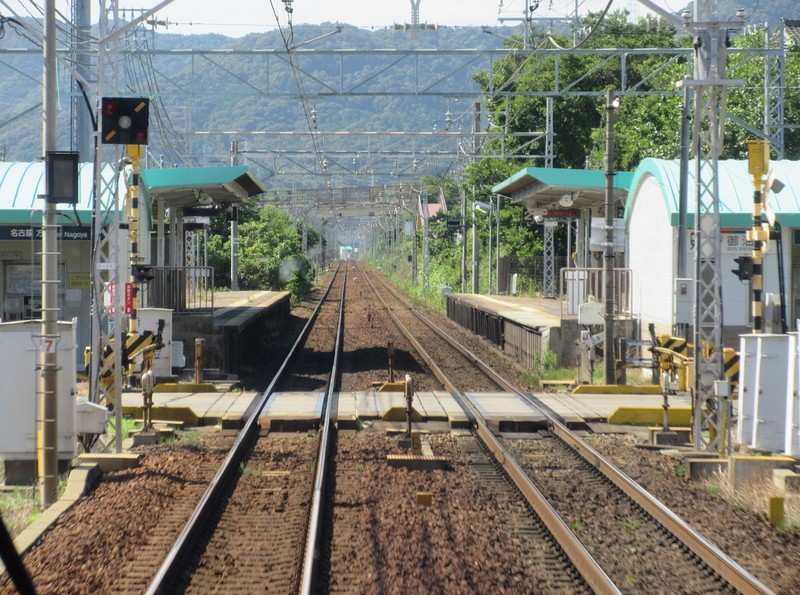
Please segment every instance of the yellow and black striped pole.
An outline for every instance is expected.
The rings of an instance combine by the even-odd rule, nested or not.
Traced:
[[[770,148],[769,141],[763,140],[752,140],[747,142],[749,172],[753,178],[753,202],[752,229],[747,232],[747,239],[753,242],[752,253],[752,276],[751,280],[753,329],[754,334],[761,334],[763,327],[763,256],[769,241],[769,227],[762,219],[762,215],[764,188],[764,179],[768,171]]]
[[[139,251],[138,247],[139,237],[139,196],[140,158],[142,149],[142,145],[127,145],[127,154],[131,161],[131,178],[128,190],[128,233],[130,244],[130,282],[134,288],[133,293],[133,309],[129,316],[128,331],[133,333],[137,332],[137,290],[136,286],[137,280],[135,274],[136,267],[139,263]]]

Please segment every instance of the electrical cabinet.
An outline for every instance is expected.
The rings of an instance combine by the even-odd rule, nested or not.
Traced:
[[[149,331],[156,333],[158,330],[159,319],[164,321],[164,327],[162,331],[162,338],[163,348],[155,352],[153,362],[153,372],[157,379],[172,376],[172,310],[164,308],[140,308],[137,310],[138,326],[138,332]]]
[[[36,457],[37,411],[38,401],[37,394],[40,375],[38,368],[40,350],[47,348],[41,338],[43,325],[37,320],[0,323],[0,393],[0,404],[3,414],[0,418],[0,458],[6,461],[33,461]],[[58,459],[69,461],[74,457],[76,446],[74,423],[74,414],[76,387],[76,322],[58,322],[59,339],[54,347],[57,353],[57,437]]]

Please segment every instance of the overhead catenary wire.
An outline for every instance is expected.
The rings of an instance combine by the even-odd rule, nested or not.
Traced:
[[[294,32],[292,18],[291,0],[284,0],[287,16],[288,37],[281,25],[275,5],[274,0],[270,0],[272,11],[278,25],[278,30],[281,36],[293,74],[306,121],[312,141],[317,162],[323,177],[328,194],[329,202],[332,209],[334,205],[334,197],[332,189],[332,182],[323,148],[318,138],[317,119],[317,113],[314,107],[309,107],[308,97],[304,88],[302,73],[297,62],[296,48],[294,44]],[[337,227],[341,232],[341,226],[338,217],[334,217]],[[337,32],[342,30],[338,27]]]
[[[151,117],[155,117],[158,132],[162,148],[174,164],[180,163],[186,166],[199,165],[194,155],[185,155],[176,144],[175,139],[185,139],[185,133],[179,132],[173,123],[159,87],[151,55],[145,51],[145,59],[137,54],[137,60],[132,65],[126,60],[126,74],[135,82],[128,88],[134,92],[145,91],[148,96],[152,98],[151,105]],[[149,43],[145,37],[141,44],[145,50],[149,49]]]
[[[520,63],[502,84],[490,91],[484,91],[477,95],[469,104],[473,105],[494,99],[501,92],[507,89],[524,73],[525,69],[532,59],[540,55],[542,50],[549,46],[568,51],[573,49],[577,49],[584,45],[596,32],[604,21],[607,14],[613,4],[613,0],[609,0],[594,25],[586,35],[571,47],[563,47],[559,45],[551,33],[547,33],[540,43],[524,57]],[[453,120],[460,120],[469,116],[471,110],[467,109]],[[456,157],[441,177],[447,175],[460,157]],[[475,148],[482,148],[485,139]]]

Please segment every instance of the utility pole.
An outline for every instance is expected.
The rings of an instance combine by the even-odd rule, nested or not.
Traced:
[[[479,286],[479,277],[480,279],[479,266],[480,257],[479,244],[477,234],[477,225],[474,204],[471,210],[472,222],[472,293],[477,295],[480,291]]]
[[[466,195],[465,190],[461,189],[461,223],[460,227],[462,244],[461,273],[461,291],[465,294],[467,291],[467,269],[466,265],[467,259],[467,245],[466,222]]]
[[[680,168],[678,219],[678,226],[677,249],[678,254],[677,263],[677,277],[684,279],[689,277],[688,262],[688,243],[687,239],[688,231],[688,170],[690,150],[690,138],[689,129],[691,121],[691,90],[690,86],[685,86],[683,101],[681,108],[680,147]],[[688,323],[681,322],[676,324],[676,335],[688,339]]]
[[[614,164],[615,160],[614,147],[614,121],[619,104],[619,100],[614,98],[613,89],[608,89],[606,96],[606,126],[605,169],[606,182],[605,195],[605,225],[604,260],[604,287],[605,309],[604,342],[604,353],[605,383],[609,385],[616,384],[616,374],[614,340],[614,261],[615,257],[614,248]]]
[[[86,103],[88,96],[88,91],[82,81],[73,76],[72,83],[72,91],[73,95],[71,106],[73,112],[72,125],[73,150],[79,151],[82,162],[91,161],[93,154],[93,136],[91,114]],[[72,50],[76,72],[85,80],[90,80],[91,56],[90,40],[91,36],[91,12],[89,0],[72,0],[72,19],[74,26],[72,37]]]
[[[37,445],[42,507],[47,509],[55,502],[58,479],[57,408],[57,379],[58,311],[57,231],[56,227],[57,205],[45,199],[42,224],[42,334],[39,350],[39,368]],[[56,66],[56,35],[55,0],[46,0],[44,18],[43,63],[43,155],[56,149],[56,109],[57,105]]]
[[[499,271],[500,255],[500,230],[501,220],[500,215],[501,197],[498,193],[496,196],[496,207],[495,211],[496,221],[496,251],[495,282],[495,291],[499,294],[499,283],[500,275]]]
[[[238,214],[238,207],[232,204],[231,211],[231,221],[230,225],[231,241],[231,263],[230,267],[231,287],[231,291],[238,291],[239,245]],[[231,140],[231,166],[237,165],[239,149],[237,140]]]
[[[429,258],[430,254],[429,247],[429,209],[426,196],[424,193],[424,185],[420,195],[422,201],[424,221],[423,222],[424,227],[423,230],[423,292],[427,294],[429,287]]]

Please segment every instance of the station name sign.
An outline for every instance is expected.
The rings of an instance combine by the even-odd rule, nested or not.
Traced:
[[[29,240],[33,239],[38,240],[42,240],[42,230],[41,226],[24,226],[26,225],[10,226],[0,226],[0,240]],[[57,240],[89,241],[91,237],[91,228],[87,226],[58,227]]]
[[[579,211],[576,209],[560,208],[562,209],[547,209],[544,215],[544,218],[557,219],[572,219],[579,218]]]

